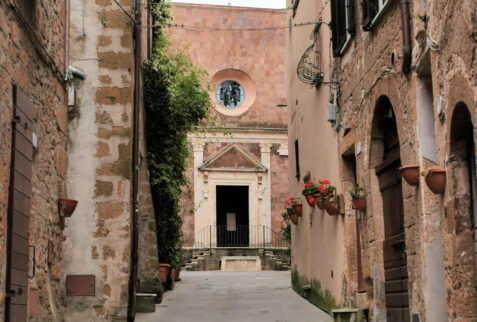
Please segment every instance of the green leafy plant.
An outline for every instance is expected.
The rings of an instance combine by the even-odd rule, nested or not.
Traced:
[[[187,182],[184,173],[189,152],[188,133],[208,117],[211,104],[209,94],[201,85],[205,71],[193,64],[187,55],[182,51],[172,49],[166,35],[164,27],[159,27],[154,29],[153,53],[151,59],[145,62],[143,66],[143,90],[145,113],[145,132],[147,148],[147,161],[156,220],[156,230],[159,260],[162,263],[173,263],[176,258],[177,250],[180,246],[182,219],[179,213],[179,201],[181,197],[182,188]],[[156,1],[152,5],[153,22],[159,26],[166,26],[172,19],[169,2]]]
[[[283,219],[282,222],[281,229],[280,227],[280,232],[282,239],[282,240],[290,242],[291,240],[291,233],[290,214],[291,213],[287,208],[286,211],[285,211],[281,214]]]
[[[353,190],[349,191],[350,195],[352,198],[353,199],[358,199],[365,196],[364,192],[364,188],[360,185],[357,183],[356,182],[353,186]]]

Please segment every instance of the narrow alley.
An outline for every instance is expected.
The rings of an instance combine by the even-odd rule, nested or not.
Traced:
[[[181,274],[182,281],[175,284],[174,292],[165,292],[162,303],[156,305],[156,313],[137,313],[136,322],[155,322],[166,321],[170,322],[189,321],[199,322],[204,321],[333,321],[330,316],[295,293],[291,287],[290,271],[227,272],[217,271],[202,271],[196,272],[186,271]]]

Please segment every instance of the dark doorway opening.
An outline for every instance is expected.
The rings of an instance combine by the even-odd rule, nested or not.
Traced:
[[[217,211],[217,247],[249,247],[249,186],[217,186],[216,189]]]
[[[373,155],[377,163],[375,170],[379,180],[379,186],[382,198],[385,235],[383,246],[387,321],[410,321],[409,308],[408,280],[406,246],[405,242],[404,213],[401,178],[398,169],[401,164],[400,155],[400,145],[397,128],[396,118],[391,104],[388,98],[384,96],[378,100],[374,116],[373,131],[372,136],[374,146],[373,150],[381,155]]]

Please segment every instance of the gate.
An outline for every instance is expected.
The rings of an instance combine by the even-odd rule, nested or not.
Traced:
[[[32,136],[32,122],[34,110],[33,104],[27,98],[23,92],[13,85],[13,97],[12,148],[11,163],[7,231],[7,261],[6,284],[5,321],[27,321],[28,277],[29,242],[29,227],[31,204],[31,184],[33,151]]]

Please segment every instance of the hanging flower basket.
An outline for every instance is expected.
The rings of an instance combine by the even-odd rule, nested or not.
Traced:
[[[432,192],[436,194],[444,194],[445,190],[446,178],[446,170],[444,169],[429,169],[426,176],[425,180],[427,185]]]
[[[289,216],[290,219],[293,224],[296,225],[298,224],[298,217],[297,213],[293,212],[294,213],[290,213]]]
[[[326,211],[330,216],[337,215],[338,215],[340,211],[339,210],[338,201],[335,199],[334,199],[324,203],[324,207]]]
[[[302,205],[301,203],[297,203],[292,205],[295,213],[297,214],[297,216],[301,217],[302,215]]]
[[[400,170],[402,176],[409,185],[413,186],[417,186],[419,183],[419,171],[420,169],[418,164],[414,165],[403,166],[398,169]]]
[[[59,198],[59,204],[60,212],[62,213],[63,217],[71,217],[78,203],[78,200],[69,199],[65,198]]]
[[[361,211],[365,211],[366,209],[366,197],[359,197],[361,198],[352,199],[352,208]]]
[[[315,199],[316,206],[321,210],[325,209],[324,208],[324,204],[325,203],[321,202],[321,196],[322,198],[321,194],[317,194],[313,196]]]
[[[315,207],[315,198],[312,196],[305,196],[307,202],[310,207]]]

